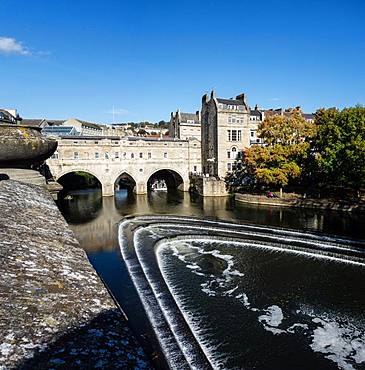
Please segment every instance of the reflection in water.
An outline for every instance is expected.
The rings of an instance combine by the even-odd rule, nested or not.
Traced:
[[[92,189],[69,193],[73,199],[59,201],[59,206],[64,216],[74,231],[83,248],[89,253],[93,253],[103,250],[114,250],[117,246],[117,234],[116,225],[125,215],[140,214],[170,214],[214,218],[231,221],[239,221],[297,229],[304,229],[359,238],[365,238],[365,230],[363,226],[365,222],[365,216],[360,214],[271,207],[266,207],[236,203],[232,199],[223,197],[211,198],[204,198],[180,192],[152,192],[145,195],[136,195],[124,189],[117,192],[115,197],[101,197],[100,191],[96,189]]]

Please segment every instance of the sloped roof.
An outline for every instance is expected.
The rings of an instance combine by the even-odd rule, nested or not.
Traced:
[[[244,106],[244,103],[242,101],[234,99],[227,99],[221,98],[217,98],[218,103],[230,105],[237,105]]]
[[[22,122],[22,124],[27,125],[25,126],[40,127],[44,121],[47,121],[44,119],[23,119]]]
[[[192,120],[197,123],[199,123],[199,119],[196,113],[182,113],[184,112],[180,113],[181,114],[181,118],[182,122],[187,122],[187,120]]]
[[[91,127],[98,129],[102,129],[102,127],[100,125],[93,123],[77,119],[75,119],[83,124],[83,125]]]
[[[261,117],[262,113],[258,110],[251,110],[250,113],[251,116]]]

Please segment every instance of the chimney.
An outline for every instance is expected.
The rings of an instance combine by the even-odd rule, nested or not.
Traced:
[[[242,101],[245,105],[247,105],[246,102],[246,94],[244,93],[241,94],[236,96],[236,100]]]

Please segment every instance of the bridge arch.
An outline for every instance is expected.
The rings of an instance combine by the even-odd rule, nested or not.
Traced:
[[[127,171],[123,171],[115,178],[114,183],[114,191],[117,191],[122,189],[125,188],[129,191],[131,191],[135,192],[137,184],[137,182],[133,176],[128,172]]]
[[[154,187],[160,187],[166,185],[167,189],[168,190],[176,189],[184,191],[185,183],[183,175],[177,170],[168,168],[161,168],[159,169],[155,169],[147,178],[147,190],[153,190]]]
[[[60,181],[62,178],[67,181],[68,174],[69,176],[70,174],[70,179],[72,174],[78,175],[76,174],[78,173],[84,173],[93,177],[95,180],[94,184],[96,185],[95,187],[102,189],[103,187],[103,183],[102,179],[100,179],[98,175],[97,175],[91,171],[79,168],[72,168],[62,172],[55,177],[56,181],[60,183],[64,188],[66,183],[64,181]],[[73,186],[82,185],[82,180],[81,183],[80,183],[73,185],[70,181],[70,185],[69,189],[73,191]],[[84,182],[85,187],[87,187],[88,179],[86,178],[85,177]]]

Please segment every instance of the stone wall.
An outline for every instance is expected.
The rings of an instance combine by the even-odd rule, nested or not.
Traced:
[[[210,197],[210,196],[215,197],[227,196],[228,194],[226,189],[226,185],[224,180],[220,180],[213,177],[207,177],[199,175],[194,175],[194,174],[190,176],[191,190],[201,195],[201,196]]]
[[[1,263],[0,286],[0,369],[101,368],[150,368],[148,361],[126,324],[126,319],[116,305],[98,276],[45,188],[12,180],[0,181],[0,259]]]
[[[319,199],[311,199],[307,198],[293,197],[289,199],[281,198],[269,198],[265,196],[261,195],[243,194],[235,193],[235,200],[240,202],[259,205],[272,206],[284,207],[303,208],[316,209],[340,211],[351,212],[353,211],[358,212],[365,212],[365,202],[350,202],[343,200]]]

